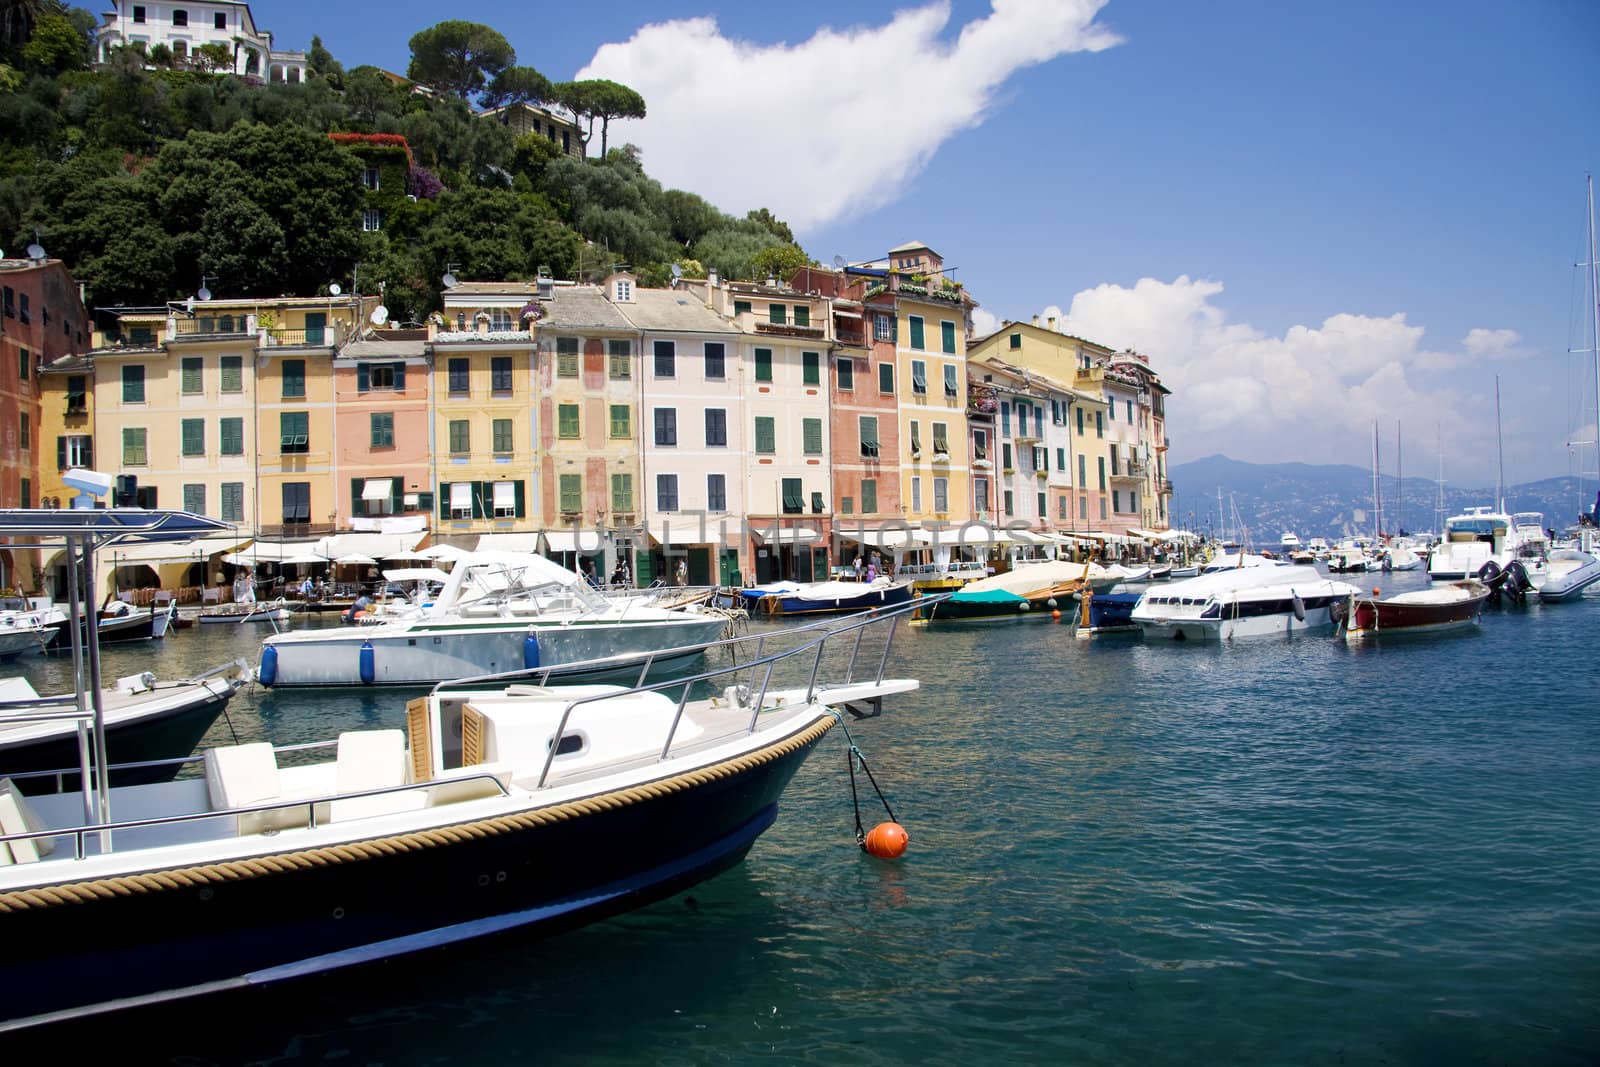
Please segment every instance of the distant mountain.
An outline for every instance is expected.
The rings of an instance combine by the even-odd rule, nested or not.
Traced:
[[[1284,531],[1293,531],[1303,540],[1314,535],[1330,538],[1372,533],[1374,524],[1371,470],[1348,465],[1317,465],[1301,463],[1257,464],[1234,460],[1219,454],[1174,466],[1168,470],[1176,490],[1171,524],[1204,532],[1217,532],[1219,488],[1223,513],[1220,528],[1235,534],[1240,520],[1258,547],[1276,543]],[[1580,510],[1593,508],[1595,486],[1572,477],[1557,477],[1506,488],[1506,506],[1514,512],[1542,512],[1547,526],[1558,528],[1575,522]],[[1436,531],[1440,524],[1440,484],[1430,479],[1405,477],[1403,488],[1393,475],[1383,475],[1380,485],[1384,533]],[[1443,515],[1458,514],[1468,507],[1494,504],[1494,488],[1464,489],[1445,484],[1443,488]]]

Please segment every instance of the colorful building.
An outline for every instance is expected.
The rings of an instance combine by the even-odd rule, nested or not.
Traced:
[[[389,516],[410,515],[426,519],[433,515],[435,496],[431,367],[422,338],[398,340],[359,340],[346,344],[334,359],[334,468],[340,482],[348,485],[348,493],[336,493],[336,525],[343,530],[375,526]]]

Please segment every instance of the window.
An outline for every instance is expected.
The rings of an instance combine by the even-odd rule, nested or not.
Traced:
[[[221,513],[220,517],[223,521],[240,522],[244,521],[244,486],[242,482],[226,482],[221,484]]]
[[[914,514],[922,512],[922,479],[918,476],[914,476],[911,480],[912,499],[911,510]]]
[[[631,474],[612,474],[611,479],[611,506],[613,514],[622,513],[630,513],[634,510],[632,480]],[[564,501],[562,509],[566,510]],[[572,510],[578,510],[575,506]]]
[[[1027,406],[1019,403],[1015,409],[1017,418],[1018,430],[1018,437],[1028,437],[1028,416],[1029,410]]]
[[[858,417],[861,456],[869,458],[878,458],[881,447],[878,434],[878,418],[874,416],[862,416]]]
[[[4,286],[4,313],[5,317],[15,317],[15,292],[11,286]]]
[[[482,500],[475,492],[476,484],[471,482],[458,482],[454,483],[445,483],[449,488],[448,507],[449,517],[453,519],[469,519],[482,516]]]
[[[182,9],[175,9],[172,14],[172,25],[175,27],[187,27],[188,23],[188,15],[186,11]]]
[[[773,303],[769,305],[769,322],[773,324],[785,324],[787,320],[787,306],[779,303]]]
[[[1011,405],[1009,401],[1003,401],[1000,406],[1001,420],[1001,435],[1007,437],[1011,436]]]
[[[876,478],[864,478],[861,483],[861,510],[863,514],[874,514],[878,511]]]
[[[58,437],[58,468],[63,470],[75,467],[92,468],[92,440],[87,434]]]
[[[657,474],[657,510],[664,512],[674,512],[678,510],[678,476],[674,474]]]
[[[793,310],[793,321],[794,325],[804,327],[809,326],[809,307],[804,305],[796,305]]]
[[[1077,483],[1079,488],[1085,487],[1087,481],[1086,474],[1086,458],[1084,454],[1080,453],[1078,460],[1078,476]]]
[[[1014,492],[1008,489],[1003,492],[1004,510],[1004,516],[1009,517],[1014,516]]]
[[[512,360],[509,356],[491,357],[491,388],[494,395],[509,396],[513,391],[513,381]]]
[[[366,232],[380,232],[382,227],[382,215],[380,210],[368,208],[363,210],[362,217],[362,229]]]
[[[1035,471],[1048,472],[1049,468],[1048,459],[1048,449],[1041,447],[1036,447],[1033,451],[1033,463]]]
[[[618,279],[614,285],[614,297],[616,302],[631,302],[632,298],[632,284],[629,280]]]
[[[358,392],[366,392],[374,390],[391,391],[403,388],[404,363],[386,364],[375,364],[357,363],[357,376]]]
[[[281,486],[282,508],[282,520],[284,524],[304,524],[310,522],[310,482],[285,482]]]
[[[1104,413],[1100,411],[1096,411],[1096,428],[1097,438],[1104,438]]]
[[[1079,500],[1079,518],[1086,521],[1088,517],[1088,510],[1087,497],[1080,495]]]
[[[558,438],[563,439],[577,439],[580,435],[580,429],[579,404],[560,404],[558,408]]]
[[[1120,467],[1118,449],[1117,444],[1113,443],[1108,448],[1110,460],[1110,469],[1112,474],[1116,475],[1120,474]]]
[[[556,368],[557,376],[561,378],[577,378],[579,374],[579,343],[576,337],[559,337],[556,342],[557,352],[557,363]]]
[[[877,314],[873,316],[874,339],[878,341],[892,341],[896,339],[896,320],[893,316],[886,314]]]
[[[755,381],[760,382],[773,382],[772,350],[757,347],[754,351],[755,365]]]
[[[957,368],[955,364],[946,364],[944,368],[944,390],[946,398],[954,398],[958,396],[958,387]]]
[[[726,476],[722,474],[709,474],[707,478],[707,510],[713,512],[727,512]]]
[[[1085,434],[1085,423],[1084,410],[1081,406],[1076,409],[1077,423],[1077,432],[1080,437]]]
[[[823,441],[822,420],[818,418],[804,418],[803,423],[803,450],[805,455],[812,456],[820,456],[823,451]]]
[[[733,306],[733,314],[737,315],[751,312],[752,308],[751,302],[746,300],[735,300]]]
[[[727,443],[727,417],[725,409],[707,408],[705,412],[705,442],[707,447],[725,447]]]
[[[631,406],[626,404],[617,405],[610,405],[610,419],[609,435],[612,440],[631,439]]]
[[[1009,348],[1013,350],[1021,349],[1022,345],[1022,337],[1020,333],[1014,333],[1009,336]]]
[[[947,354],[957,354],[955,322],[946,320],[941,320],[941,343],[942,351]]]
[[[206,488],[204,484],[184,484],[182,489],[183,495],[183,510],[192,514],[205,515],[205,506]]]
[[[283,360],[282,371],[282,398],[302,398],[306,396],[305,368],[305,361],[299,359]]]
[[[223,12],[215,12],[213,19],[213,25],[215,30],[227,30],[227,15]]]
[[[759,454],[772,454],[776,453],[775,436],[775,421],[773,417],[767,416],[757,416],[755,420],[755,451]]]
[[[78,415],[85,414],[87,410],[87,377],[83,375],[72,375],[67,378],[66,415]]]
[[[725,347],[723,343],[717,342],[707,342],[704,346],[704,377],[708,380],[722,380],[726,378],[725,363]]]
[[[1115,399],[1109,400],[1108,409],[1108,420],[1115,422],[1116,403]]]
[[[493,419],[491,424],[492,449],[495,454],[508,455],[514,451],[513,419]]]
[[[920,433],[920,422],[916,420],[911,420],[910,425],[910,451],[913,456],[919,456],[922,449]]]
[[[987,478],[974,478],[973,487],[975,508],[980,517],[986,515],[989,509],[989,482]]]
[[[181,420],[181,428],[182,454],[187,457],[200,456],[205,456],[204,431],[204,420],[199,418]]]
[[[1133,410],[1133,400],[1125,400],[1127,420],[1131,425],[1134,421]]]
[[[973,460],[987,460],[989,455],[987,432],[981,429],[973,429]]]
[[[924,319],[920,316],[908,316],[908,320],[910,343],[910,348],[914,350],[921,350],[925,349],[924,326]]]
[[[854,365],[854,359],[843,357],[837,361],[836,372],[837,388],[842,391],[853,391]]]
[[[1046,492],[1039,492],[1037,495],[1037,513],[1042,520],[1048,517],[1048,496]]]
[[[912,371],[912,388],[914,394],[925,395],[927,391],[926,364],[920,360],[913,360],[911,365]]]
[[[947,431],[947,424],[942,422],[933,422],[933,451],[936,456],[941,455],[948,457],[949,449]]]
[[[1106,461],[1105,457],[1098,457],[1099,488],[1103,492],[1107,489],[1106,466]]]
[[[820,385],[820,354],[816,352],[802,352],[803,374],[803,384],[812,386]]]
[[[373,413],[369,415],[370,447],[376,449],[394,447],[394,413]]]
[[[1058,498],[1058,511],[1057,518],[1064,521],[1068,519],[1068,499],[1066,495],[1060,495]]]
[[[1012,444],[1009,442],[1002,442],[1002,469],[1007,471],[1014,470],[1013,461]]]
[[[1099,511],[1101,520],[1105,520],[1108,518],[1107,513],[1107,499],[1102,495],[1099,500]]]
[[[464,396],[470,394],[470,361],[466,358],[451,358],[448,362],[448,393],[453,396]]]
[[[242,456],[244,452],[243,418],[237,417],[225,417],[220,420],[220,454],[226,456]]]
[[[122,369],[122,402],[127,403],[145,403],[145,369],[142,364],[124,365]]]
[[[1120,490],[1112,490],[1112,512],[1122,512]]]
[[[658,378],[675,378],[675,342],[669,341],[656,341],[653,346],[654,352],[654,375]]]
[[[361,183],[366,190],[376,191],[381,188],[381,178],[379,169],[374,167],[363,168]]]
[[[657,446],[676,446],[677,442],[676,412],[675,408],[655,408],[654,413],[654,441]]]
[[[895,388],[894,383],[894,364],[885,362],[878,365],[879,390],[881,394],[892,394]]]
[[[309,415],[305,412],[280,412],[280,452],[287,454],[300,453],[307,453],[309,449],[309,431],[308,427]]]
[[[949,479],[945,477],[934,477],[933,482],[934,508],[935,513],[944,513],[949,511],[948,494]]]
[[[1059,446],[1056,450],[1056,470],[1065,472],[1067,468],[1066,453],[1065,448]]]
[[[449,449],[452,454],[465,454],[470,452],[470,420],[450,420],[448,426],[448,435]]]
[[[818,491],[811,491],[811,510],[813,514],[822,514],[825,510],[825,504],[822,492]]]
[[[1129,505],[1128,510],[1131,512],[1138,512],[1138,495],[1136,490],[1130,490],[1129,499]]]
[[[611,380],[631,380],[631,341],[611,339],[607,341],[608,363],[608,375]]]
[[[804,494],[802,478],[785,478],[781,480],[782,510],[784,514],[804,514]]]
[[[20,506],[24,508],[31,508],[33,505],[32,494],[32,483],[30,478],[22,478],[20,481]]]
[[[132,21],[137,24],[142,24],[146,22],[146,8],[142,5],[135,5],[133,8]]]
[[[220,360],[220,391],[225,394],[242,392],[242,356],[222,356]]]
[[[570,514],[580,513],[582,509],[582,475],[576,474],[561,474],[559,483],[560,499],[560,509],[563,513]]]
[[[519,517],[522,510],[520,503],[523,485],[522,481],[497,481],[493,483],[492,496],[493,518],[510,518]]]

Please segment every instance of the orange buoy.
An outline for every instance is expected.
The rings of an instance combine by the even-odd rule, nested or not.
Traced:
[[[908,844],[908,834],[900,824],[893,822],[885,822],[877,825],[865,836],[863,848],[872,856],[882,859],[895,859],[904,854]]]
[[[1058,609],[1051,612],[1052,618],[1053,619],[1058,621],[1061,617],[1062,612]]]
[[[1381,595],[1381,591],[1380,587],[1373,587],[1372,591],[1372,595],[1376,597]]]

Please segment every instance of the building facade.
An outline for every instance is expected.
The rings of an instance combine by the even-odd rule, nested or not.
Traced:
[[[249,4],[235,0],[211,0],[198,4],[186,1],[133,3],[129,0],[112,0],[112,9],[103,13],[103,24],[96,29],[94,46],[97,62],[108,62],[115,48],[136,47],[147,53],[159,44],[169,49],[177,66],[189,65],[202,47],[221,45],[230,59],[224,70],[237,75],[278,83],[298,84],[308,77],[307,55],[302,51],[281,51],[273,48],[273,34],[256,26]]]

